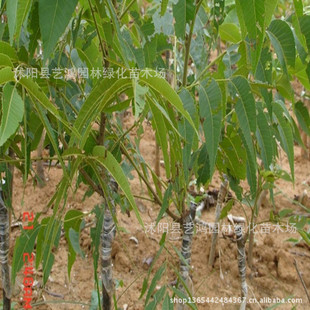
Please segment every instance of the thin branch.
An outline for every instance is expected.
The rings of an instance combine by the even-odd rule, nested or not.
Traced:
[[[79,170],[80,172],[94,191],[98,193],[98,194],[104,198],[105,196],[103,191],[92,179],[87,173],[84,169],[80,168],[82,169]]]
[[[300,280],[307,296],[309,302],[310,304],[310,296],[304,281],[300,272],[298,268],[296,259],[294,259],[294,265]]]
[[[104,46],[103,41],[100,34],[98,25],[95,17],[95,13],[90,0],[88,0],[89,5],[93,19],[95,26],[99,41],[100,46],[102,53],[104,62],[106,62],[106,57],[107,57]]]
[[[106,124],[107,119],[105,113],[103,112],[101,112],[100,119],[100,124],[98,140],[98,145],[104,145],[105,132]]]
[[[200,78],[203,77],[206,72],[221,58],[228,52],[226,51],[223,52],[207,65],[204,69],[198,76],[194,82],[190,85],[188,87],[190,88],[194,86],[198,83]]]
[[[310,258],[310,255],[307,255],[307,254],[294,251],[288,251],[291,253],[295,255],[305,257]]]
[[[194,17],[191,23],[190,30],[188,36],[186,36],[185,49],[184,66],[183,77],[183,81],[182,83],[184,88],[186,86],[187,78],[188,65],[189,59],[191,42],[193,34],[196,17],[198,13],[200,7],[203,1],[204,0],[198,0],[200,1],[196,1],[196,9]]]
[[[148,181],[144,176],[139,170],[135,163],[127,151],[124,145],[121,143],[120,145],[122,153],[123,153],[130,162],[133,167],[145,184],[152,194],[154,198],[155,203],[156,203],[161,206],[162,206],[162,201],[157,194]],[[166,212],[174,221],[179,222],[180,222],[180,218],[178,217],[174,214],[167,208]]]
[[[124,10],[121,14],[119,18],[120,20],[126,15],[128,11],[131,7],[136,1],[137,0],[132,0]]]

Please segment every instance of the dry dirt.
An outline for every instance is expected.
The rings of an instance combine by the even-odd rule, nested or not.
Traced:
[[[305,293],[292,262],[295,258],[307,286],[310,291],[310,249],[306,246],[297,246],[286,240],[290,238],[299,238],[298,233],[272,232],[270,233],[256,233],[255,238],[254,262],[255,270],[247,270],[247,280],[250,298],[276,297],[283,298],[289,297],[302,298],[303,304],[295,304],[297,309],[310,309]],[[147,261],[153,259],[159,247],[158,243],[162,233],[144,233],[132,212],[130,217],[126,214],[122,214],[118,207],[117,216],[122,233],[118,231],[113,249],[114,278],[119,281],[123,280],[123,287],[117,287],[118,308],[133,310],[144,309],[144,299],[139,300],[143,280],[148,271]],[[42,280],[42,268],[35,272],[36,285],[33,291],[34,303],[41,304],[34,307],[36,309],[89,309],[91,293],[94,288],[94,281],[91,249],[90,228],[88,227],[81,234],[81,247],[86,255],[85,259],[78,257],[73,267],[70,282],[67,275],[67,252],[68,246],[65,238],[61,238],[58,250],[54,252],[56,259],[46,286],[43,291],[40,287]],[[219,241],[220,256],[217,256],[214,270],[210,270],[207,266],[210,244],[210,235],[199,232],[193,238],[192,258],[194,297],[240,297],[240,285],[237,264],[237,253],[236,244],[222,236]],[[54,167],[45,169],[48,184],[42,189],[35,187],[30,179],[24,189],[20,173],[15,171],[14,194],[14,210],[16,217],[13,222],[21,219],[22,212],[41,212],[52,195],[61,176],[61,169]],[[300,157],[300,149],[295,147],[296,179],[295,186],[283,181],[276,183],[284,191],[275,197],[276,211],[289,207],[299,213],[303,211],[299,206],[293,205],[291,201],[295,194],[301,194],[307,187],[302,183],[310,178],[310,161]],[[153,274],[163,263],[167,262],[167,269],[159,285],[175,281],[174,269],[180,262],[171,245],[180,248],[180,240],[173,240],[169,234],[168,251],[162,253],[154,268]],[[69,193],[67,208],[89,211],[101,201],[96,194],[83,201],[83,196],[87,187],[81,185],[76,193]],[[145,124],[145,130],[141,144],[142,153],[147,161],[152,165],[154,161],[155,151],[154,135],[149,124]],[[148,225],[155,221],[159,207],[148,202],[136,200],[144,222]],[[22,309],[22,276],[21,271],[18,275],[13,300],[17,303],[15,309]],[[198,305],[198,309],[238,309],[238,305],[225,305],[210,303]],[[136,177],[131,183],[134,193],[142,196],[148,194],[142,186]],[[272,205],[264,205],[260,212],[259,221],[268,220]],[[14,227],[11,236],[11,259],[15,241],[19,233],[19,227]],[[215,210],[212,208],[201,215],[204,220],[212,222]],[[247,309],[266,309],[271,304],[249,304]],[[232,210],[233,215],[244,216],[242,207],[235,205]],[[281,152],[279,164],[288,170],[288,162]],[[215,177],[211,188],[219,188],[220,183],[219,178]],[[292,309],[293,305],[281,305],[278,309]],[[166,217],[161,222],[172,222]],[[138,244],[129,238],[134,237],[138,240]],[[93,219],[89,217],[85,222],[90,223]],[[53,213],[51,209],[44,216]],[[124,122],[128,126],[130,119]],[[245,207],[246,213],[250,211]]]

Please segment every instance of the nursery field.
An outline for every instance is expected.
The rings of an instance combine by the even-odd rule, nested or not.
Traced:
[[[298,0],[78,0],[0,0],[0,308],[4,310],[19,309],[162,310],[209,309],[310,309],[310,2]]]
[[[294,244],[288,239],[301,239],[295,231],[287,232],[285,225],[280,231],[270,225],[270,231],[257,229],[255,237],[254,269],[247,271],[248,284],[250,288],[249,298],[296,298],[295,304],[281,304],[278,309],[308,309],[309,304],[304,290],[294,266],[295,259],[306,284],[310,288],[310,247],[304,242]],[[148,232],[144,232],[134,216],[129,217],[117,210],[117,216],[121,230],[126,230],[118,233],[114,242],[112,251],[114,279],[123,283],[116,290],[119,309],[144,309],[144,300],[139,300],[144,278],[147,276],[150,262],[155,256],[158,250],[163,228],[155,231],[150,230],[150,225],[156,221],[159,207],[151,203],[137,199],[137,203]],[[91,247],[90,228],[86,228],[81,234],[81,248],[85,255],[84,259],[78,258],[73,268],[70,282],[67,275],[67,242],[63,237],[55,254],[56,260],[47,285],[42,290],[42,269],[35,272],[37,282],[34,288],[34,303],[40,304],[40,300],[52,302],[36,306],[35,309],[88,309],[91,302],[91,296],[94,286]],[[231,240],[220,237],[219,244],[221,255],[216,258],[214,270],[208,268],[208,259],[211,242],[210,232],[198,232],[194,235],[192,259],[194,296],[200,297],[228,298],[240,296],[240,281],[238,277],[237,246]],[[45,169],[47,187],[34,189],[30,179],[27,183],[25,191],[20,173],[15,172],[14,195],[16,201],[16,216],[20,221],[24,210],[39,212],[44,208],[52,195],[61,176],[61,169],[54,167]],[[301,148],[295,147],[295,157],[296,177],[295,186],[287,186],[286,182],[277,182],[279,192],[275,200],[275,212],[285,209],[290,209],[297,213],[303,213],[302,207],[293,204],[294,197],[309,189],[310,167],[309,159],[301,157]],[[163,253],[155,265],[153,275],[164,262],[169,262],[167,274],[159,281],[157,289],[165,283],[175,284],[176,278],[172,268],[179,264],[179,259],[172,246],[180,247],[180,233],[170,233],[168,248],[170,252]],[[83,185],[76,193],[70,193],[67,208],[88,211],[101,200],[98,194],[83,200],[85,189]],[[154,136],[150,124],[144,123],[145,133],[141,141],[142,153],[147,161],[154,162],[156,148]],[[221,304],[219,299],[218,304],[212,303],[199,304],[197,309],[237,309],[236,304]],[[18,310],[22,305],[22,286],[23,276],[22,271],[18,276],[13,300],[20,300]],[[146,190],[136,178],[131,181],[133,192],[139,195],[145,194]],[[262,207],[258,221],[269,220],[270,207],[269,203]],[[210,222],[214,221],[214,207],[202,212],[201,219]],[[249,304],[247,309],[265,309],[275,304],[266,300],[266,304]],[[220,185],[219,177],[215,176],[210,188],[217,189]],[[237,206],[230,212],[237,216],[243,215],[242,209]],[[16,227],[12,231],[12,244],[20,233]],[[281,166],[288,167],[288,162],[284,154],[281,158]],[[130,126],[132,117],[128,116],[125,120],[126,128]],[[171,224],[171,220],[165,216],[163,222]],[[93,223],[93,217],[89,217],[85,223]],[[23,199],[24,205],[19,204]],[[51,210],[46,214],[52,214]]]

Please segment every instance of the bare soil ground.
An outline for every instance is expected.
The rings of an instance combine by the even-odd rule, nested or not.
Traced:
[[[254,271],[247,270],[247,280],[250,298],[276,297],[281,298],[291,297],[302,298],[303,304],[295,304],[296,309],[310,309],[305,293],[292,262],[296,259],[306,285],[310,291],[310,248],[303,244],[297,246],[286,240],[290,238],[300,238],[298,234],[293,232],[255,233]],[[123,287],[117,287],[118,308],[134,310],[144,309],[144,299],[139,300],[143,280],[149,270],[148,262],[153,259],[159,247],[160,233],[144,233],[133,213],[129,217],[117,208],[117,216],[121,230],[117,234],[113,249],[114,278],[123,282]],[[35,271],[36,282],[33,289],[33,302],[38,304],[42,301],[46,302],[33,308],[38,309],[68,310],[73,309],[88,309],[94,284],[90,231],[89,227],[81,232],[81,247],[87,256],[83,259],[79,257],[73,267],[70,281],[67,275],[67,254],[68,246],[64,237],[61,238],[59,247],[54,253],[56,259],[46,286],[43,290],[40,286],[42,279],[42,270]],[[240,297],[240,282],[238,273],[236,244],[228,239],[220,238],[218,245],[221,255],[216,257],[215,269],[211,270],[207,267],[208,258],[212,235],[197,231],[193,241],[192,257],[194,297]],[[20,220],[23,212],[42,212],[56,189],[57,184],[61,177],[61,168],[46,168],[47,185],[42,189],[33,187],[32,180],[28,181],[24,189],[21,174],[15,171],[14,194],[14,210],[16,217],[13,221]],[[291,201],[295,194],[300,194],[308,187],[303,183],[310,178],[310,161],[300,157],[300,148],[295,147],[296,180],[295,185],[281,181],[276,184],[283,190],[275,198],[275,210],[292,209],[298,212],[304,212],[299,206],[293,205]],[[163,252],[156,264],[152,274],[166,261],[168,268],[159,285],[173,282],[176,278],[172,268],[178,268],[179,260],[171,245],[180,248],[180,234],[168,235],[168,251]],[[76,193],[69,192],[67,208],[89,211],[101,201],[97,194],[83,200],[86,187],[81,185]],[[154,136],[150,124],[145,124],[145,131],[141,144],[142,153],[147,161],[153,166],[155,154],[155,145]],[[148,202],[136,200],[147,227],[156,220],[159,207]],[[20,271],[14,291],[13,301],[17,302],[15,309],[22,309],[22,285],[23,275]],[[198,309],[239,309],[237,304],[216,304],[212,302],[198,305]],[[146,189],[141,186],[139,181],[136,177],[131,183],[134,193],[138,195],[147,195]],[[258,221],[268,220],[272,206],[268,204],[262,207]],[[11,258],[16,238],[19,234],[19,227],[14,227],[11,234]],[[203,220],[212,222],[215,210],[212,208],[201,215]],[[272,304],[248,304],[247,309],[267,309]],[[281,153],[279,164],[286,170],[289,166],[286,157]],[[232,211],[233,215],[244,216],[241,206],[234,205]],[[219,188],[220,184],[219,178],[215,177],[212,183],[212,188]],[[279,309],[292,309],[293,303],[279,306]],[[131,122],[131,117],[124,120],[127,127]],[[172,223],[167,216],[162,223]],[[87,224],[93,220],[91,216],[86,219]],[[139,243],[129,239],[134,236]],[[53,210],[47,210],[46,217]],[[248,208],[244,207],[249,216]]]

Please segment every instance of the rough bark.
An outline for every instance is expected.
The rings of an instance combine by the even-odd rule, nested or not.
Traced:
[[[195,203],[191,203],[190,212],[184,220],[183,225],[183,234],[182,243],[181,254],[183,258],[180,262],[180,273],[183,280],[189,290],[192,291],[192,285],[193,287],[192,281],[190,277],[190,269],[191,257],[192,245],[192,241],[194,230],[194,220],[195,218],[197,205]],[[187,294],[184,285],[180,282],[179,288],[186,296]],[[178,310],[181,310],[185,308],[185,305],[181,304],[178,304]]]
[[[11,306],[11,294],[10,273],[9,264],[8,260],[9,246],[9,213],[6,207],[2,198],[2,192],[0,187],[0,260],[2,277],[3,295],[3,310],[10,310]]]
[[[242,302],[240,306],[240,310],[245,310],[246,308],[247,299],[248,289],[246,281],[246,261],[245,246],[245,242],[244,237],[242,233],[242,229],[241,226],[237,225],[236,224],[235,231],[237,243],[238,257],[237,256],[238,261],[238,265],[239,273],[241,284],[241,292]]]
[[[113,201],[108,204],[106,200],[103,207],[105,207],[104,214],[104,219],[101,237],[101,267],[102,289],[102,294],[103,300],[102,302],[104,310],[109,310],[113,308],[112,303],[114,290],[112,260],[111,254],[112,250],[112,245],[116,232],[116,228],[114,223],[113,216],[115,212],[115,206]],[[117,183],[113,180],[111,180],[110,185],[113,191],[116,192],[118,188]],[[109,204],[113,208],[109,208]]]
[[[212,240],[210,252],[209,261],[209,266],[213,266],[215,258],[215,253],[218,235],[219,224],[219,220],[222,208],[222,205],[225,199],[227,192],[228,185],[228,181],[225,179],[221,184],[221,186],[219,192],[216,206],[215,217],[214,229],[212,235]]]

